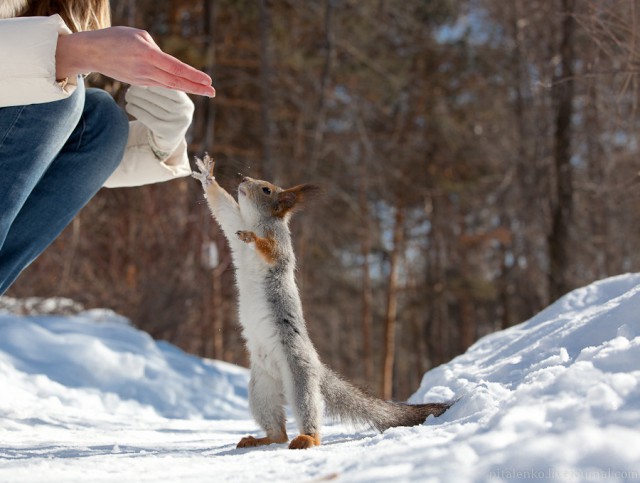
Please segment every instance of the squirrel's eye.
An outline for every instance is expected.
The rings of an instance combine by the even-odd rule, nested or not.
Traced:
[[[262,188],[262,190],[265,194],[269,195],[271,194],[271,190],[270,188],[265,186],[265,187]]]

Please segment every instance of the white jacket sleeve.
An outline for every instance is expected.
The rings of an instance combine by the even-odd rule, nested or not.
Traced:
[[[104,186],[108,188],[127,187],[137,186],[167,181],[173,179],[190,175],[191,171],[188,159],[186,140],[183,140],[166,161],[160,161],[154,154],[148,142],[149,129],[139,121],[131,121],[128,141],[123,159],[119,166],[107,181]]]
[[[72,33],[58,14],[48,17],[22,17],[6,19],[0,19],[0,108],[4,107],[52,102],[66,98],[74,92],[77,86],[69,82],[64,88],[56,81],[56,65],[55,58],[58,36]],[[116,187],[137,186],[165,181],[189,175],[191,171],[188,160],[186,140],[182,141],[168,159],[161,161],[154,155],[148,140],[149,129],[138,121],[131,121],[128,141],[122,162],[105,184],[106,187]]]
[[[55,57],[58,35],[72,33],[58,14],[48,17],[24,17],[5,19],[0,19],[0,107],[34,104],[49,102],[67,98],[77,87],[71,83],[62,88],[56,80],[56,64]]]

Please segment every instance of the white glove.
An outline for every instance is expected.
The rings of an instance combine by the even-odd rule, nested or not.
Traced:
[[[151,87],[131,86],[125,94],[126,111],[146,126],[149,130],[149,143],[155,155],[162,161],[166,160],[173,152],[184,138],[188,128],[191,123],[194,110],[194,104],[184,92],[169,89],[161,87]]]

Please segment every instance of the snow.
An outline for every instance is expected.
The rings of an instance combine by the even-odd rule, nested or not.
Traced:
[[[393,428],[381,434],[366,430],[357,430],[328,422],[323,431],[323,446],[296,452],[283,445],[239,450],[234,446],[242,436],[259,432],[250,417],[246,398],[248,371],[230,364],[193,357],[166,343],[157,342],[110,311],[91,311],[61,316],[0,314],[0,481],[19,482],[60,481],[346,481],[369,482],[392,481],[631,481],[640,479],[640,274],[629,274],[603,280],[572,292],[523,324],[484,337],[460,357],[427,373],[410,402],[459,399],[447,413],[413,428]],[[296,434],[294,425],[288,426],[290,435]]]

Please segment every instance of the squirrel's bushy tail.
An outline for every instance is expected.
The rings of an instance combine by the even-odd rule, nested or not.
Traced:
[[[367,425],[381,431],[398,426],[411,426],[422,424],[429,415],[439,416],[449,408],[452,403],[433,403],[413,405],[383,400],[369,394],[344,380],[334,372],[325,367],[321,385],[321,392],[329,415],[342,421],[359,426]]]

